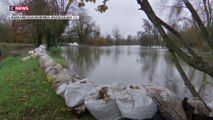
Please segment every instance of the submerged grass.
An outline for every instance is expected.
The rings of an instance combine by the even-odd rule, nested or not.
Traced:
[[[71,113],[69,108],[65,105],[64,101],[61,97],[57,95],[51,86],[47,81],[43,72],[43,71],[39,65],[38,59],[31,59],[25,62],[21,61],[22,57],[8,57],[0,62],[0,120],[7,119],[45,119],[43,120],[50,119],[60,119],[67,120],[65,119],[74,120],[78,118]],[[77,119],[88,120],[95,119],[88,113],[82,117]],[[64,65],[64,60],[59,57],[54,57],[54,60]]]

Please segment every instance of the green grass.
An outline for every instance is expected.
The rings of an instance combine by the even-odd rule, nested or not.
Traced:
[[[52,59],[63,66],[66,66],[64,59],[63,60],[61,56],[61,52],[60,48],[56,47],[54,47],[50,48],[51,49],[47,52],[48,54],[49,55],[50,55]]]
[[[34,119],[32,120],[42,119],[46,120],[53,119],[58,119],[62,118],[66,120],[67,119],[71,120],[77,118],[68,110],[70,110],[65,104],[63,98],[57,95],[51,86],[47,81],[43,72],[43,71],[39,65],[38,59],[31,59],[25,62],[21,61],[22,57],[7,57],[0,62],[0,120],[9,119],[13,120],[16,119]],[[80,118],[78,119],[86,120],[95,119],[88,113]],[[61,58],[53,57],[57,62],[64,63],[64,62]]]

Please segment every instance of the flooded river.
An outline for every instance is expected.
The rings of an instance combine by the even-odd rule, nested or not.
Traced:
[[[66,61],[67,65],[71,71],[80,75],[86,78],[90,78],[96,83],[104,83],[108,84],[116,82],[122,82],[128,84],[132,84],[145,85],[149,84],[160,85],[168,88],[176,93],[181,97],[187,97],[191,96],[190,92],[188,91],[183,82],[171,59],[171,57],[166,48],[153,48],[151,49],[138,46],[115,46],[99,47],[77,46],[72,46],[68,47],[63,47],[62,49],[63,53],[62,56]],[[212,78],[205,74],[194,69],[183,62],[180,63],[186,72],[189,78],[203,97],[208,101],[213,98],[213,87]]]

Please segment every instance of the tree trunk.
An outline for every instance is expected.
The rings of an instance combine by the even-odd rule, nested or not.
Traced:
[[[208,110],[210,111],[208,112],[212,111],[210,109],[202,99],[199,95],[197,91],[195,89],[193,83],[192,85],[188,78],[186,74],[182,68],[179,62],[177,57],[174,52],[170,50],[170,53],[172,57],[172,59],[176,67],[184,82],[184,83],[190,91],[194,97],[196,97],[200,99]]]
[[[42,43],[43,34],[41,28],[37,28],[36,32],[37,34],[37,38],[36,43],[37,41],[36,46],[36,47],[40,46]]]
[[[200,57],[190,48],[186,41],[181,37],[177,31],[176,31],[171,27],[157,17],[152,9],[152,8],[147,0],[137,0],[138,4],[141,6],[140,10],[143,10],[146,14],[149,19],[155,26],[158,30],[162,37],[165,42],[166,46],[169,50],[173,58],[173,62],[175,63],[176,67],[182,78],[185,84],[190,91],[194,97],[198,97],[204,104],[208,109],[209,110],[210,110],[205,103],[201,98],[197,92],[194,87],[188,79],[188,78],[184,71],[180,65],[178,60],[176,56],[176,54],[187,63],[191,66],[208,74],[213,78],[213,68],[209,65]],[[179,48],[177,46],[168,36],[165,31],[161,25],[162,25],[168,29],[170,31],[177,36],[179,36],[180,40],[184,46],[190,52],[192,56],[187,55],[186,53]]]
[[[48,51],[50,47],[51,49],[52,45],[51,36],[51,31],[50,33],[49,28],[46,32],[46,39],[47,49]]]
[[[170,39],[161,25],[162,25],[160,19],[156,16],[149,3],[147,0],[137,0],[141,7],[141,11],[142,9],[146,14],[147,16],[150,20],[155,26],[158,30],[164,40],[167,47],[169,49],[173,51],[184,61],[189,65],[195,68],[208,74],[213,78],[213,68],[206,62],[200,57],[196,57],[198,56],[193,50],[190,52],[194,53],[192,54],[194,57],[191,56],[186,53],[182,50]],[[182,42],[182,44],[185,46],[189,46],[185,44],[187,43]]]
[[[213,43],[211,35],[211,31],[210,31],[207,29],[206,28],[202,22],[202,21],[196,11],[188,0],[183,0],[184,3],[190,12],[191,12],[192,16],[197,23],[199,27],[203,34],[203,38],[208,42],[209,48],[210,46],[212,53],[213,51]]]

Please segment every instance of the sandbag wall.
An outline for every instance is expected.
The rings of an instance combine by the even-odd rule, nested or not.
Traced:
[[[81,77],[77,75],[72,73],[68,70],[64,68],[59,64],[52,60],[50,56],[46,53],[44,45],[34,50],[29,52],[31,56],[27,58],[24,58],[24,60],[28,59],[31,57],[38,57],[40,65],[43,69],[45,73],[47,80],[51,83],[57,94],[64,98],[66,105],[70,107],[81,111],[85,111],[85,106],[89,111],[96,119],[101,120],[116,120],[121,118],[138,119],[142,120],[143,119],[152,118],[159,108],[161,113],[165,113],[162,115],[165,117],[171,118],[174,120],[188,120],[184,112],[181,102],[175,94],[169,90],[163,87],[154,86],[150,86],[130,85],[126,85],[122,83],[116,83],[109,85],[104,84],[98,85],[94,84],[92,80],[86,79],[81,79]]]

